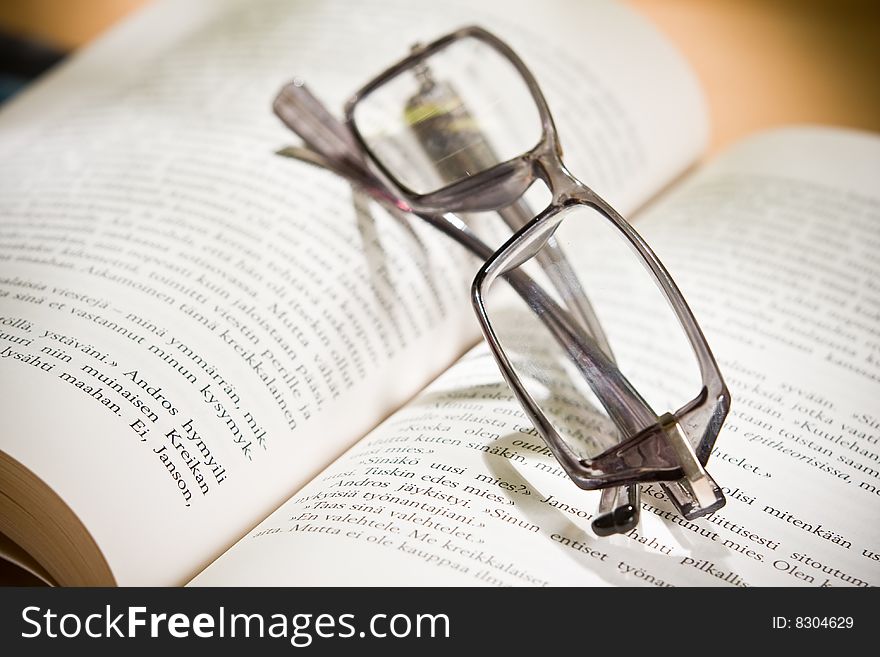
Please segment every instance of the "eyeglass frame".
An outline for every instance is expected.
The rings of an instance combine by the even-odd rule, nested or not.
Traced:
[[[292,146],[281,149],[277,153],[333,171],[369,193],[393,213],[407,212],[424,220],[459,243],[485,262],[490,259],[495,250],[484,243],[456,215],[424,213],[413,209],[376,176],[376,163],[371,166],[366,162],[369,151],[356,143],[351,127],[338,121],[328,109],[309,91],[301,80],[296,79],[281,89],[273,105],[276,115],[304,141],[305,147]],[[592,345],[613,358],[602,328],[563,253],[552,242],[537,251],[539,264],[543,267],[548,259],[555,269],[545,269],[563,278],[549,281],[563,294],[565,305],[570,305],[575,317],[561,307],[521,271],[512,271],[503,275],[511,285],[554,332],[554,337],[567,345]],[[688,478],[683,484],[671,484],[671,490],[661,481],[681,514],[688,518],[707,513],[723,505],[723,494],[707,474],[672,416],[667,414],[652,428],[662,428],[670,438],[670,442]],[[624,487],[603,487],[598,516],[593,519],[593,529],[599,536],[626,532],[637,524],[640,506],[638,484],[629,483]],[[497,211],[516,233],[534,214],[521,198],[515,203]],[[694,508],[692,491],[689,480],[708,486],[703,492],[715,494],[714,507]],[[631,393],[651,418],[657,418],[635,391]],[[581,321],[572,333],[572,319]],[[569,333],[559,333],[560,325]]]
[[[476,275],[471,290],[471,300],[485,338],[515,396],[569,477],[580,487],[588,490],[639,481],[676,482],[664,487],[685,518],[706,514],[724,505],[723,493],[709,476],[714,501],[710,501],[704,468],[730,406],[730,395],[710,348],[693,314],[671,276],[644,240],[615,209],[565,168],[558,134],[548,104],[534,76],[519,56],[501,39],[481,27],[469,26],[454,31],[427,44],[414,47],[410,54],[367,83],[348,99],[344,108],[345,121],[353,136],[384,183],[413,210],[427,213],[496,211],[518,200],[539,178],[553,195],[550,204],[514,235],[487,260]],[[579,205],[590,206],[613,224],[641,260],[667,300],[686,335],[697,360],[703,387],[697,396],[676,411],[658,417],[652,410],[650,423],[609,450],[590,459],[579,458],[564,441],[520,380],[495,332],[485,306],[485,294],[493,281],[536,255],[565,217],[565,209]],[[430,56],[465,38],[475,38],[491,47],[515,67],[532,95],[542,123],[542,137],[530,151],[430,192],[419,194],[401,184],[374,153],[359,129],[355,115],[359,102],[390,80],[416,67]],[[624,458],[626,453],[651,439],[658,425],[667,441],[654,441],[655,456],[669,465],[662,468],[616,470],[597,476],[590,464]],[[613,369],[602,368],[601,374],[614,382]]]

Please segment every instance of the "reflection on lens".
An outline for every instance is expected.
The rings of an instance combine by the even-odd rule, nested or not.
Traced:
[[[488,319],[522,385],[565,441],[581,457],[594,457],[622,440],[615,397],[602,388],[594,369],[611,354],[617,367],[652,410],[648,417],[676,411],[699,394],[702,385],[698,365],[687,338],[669,304],[640,259],[617,228],[605,216],[585,205],[567,210],[553,236],[534,257],[495,280],[485,298]],[[570,335],[567,343],[547,317],[562,314]],[[510,285],[522,287],[524,275],[534,281],[525,301]],[[652,420],[635,427],[623,425],[629,434],[648,425]]]
[[[423,64],[415,71],[420,83],[418,92],[409,99],[405,111],[405,121],[414,134],[419,145],[428,159],[434,166],[441,181],[447,184],[491,167],[500,161],[481,129],[479,123],[450,81],[436,80],[429,65]]]
[[[526,83],[512,64],[493,48],[476,38],[464,38],[453,43],[391,79],[362,99],[355,108],[354,117],[357,128],[375,157],[400,184],[419,194],[434,191],[450,183],[475,174],[527,152],[539,142],[542,130],[540,115]]]

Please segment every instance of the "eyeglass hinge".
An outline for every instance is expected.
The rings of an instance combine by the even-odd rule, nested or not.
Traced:
[[[699,461],[690,442],[684,433],[676,417],[668,412],[659,418],[659,423],[670,445],[673,449],[685,476],[678,481],[661,483],[662,487],[681,515],[687,519],[692,519],[705,515],[723,507],[726,502],[723,492]]]

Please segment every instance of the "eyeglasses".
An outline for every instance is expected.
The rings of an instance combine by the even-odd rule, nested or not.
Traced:
[[[690,520],[722,508],[725,495],[704,468],[731,403],[729,394],[703,334],[671,276],[638,233],[612,207],[565,168],[556,129],[544,96],[525,64],[503,41],[480,27],[466,27],[412,50],[410,54],[359,90],[345,105],[345,122],[338,121],[298,80],[284,87],[275,101],[274,111],[306,144],[278,152],[333,170],[366,190],[393,212],[413,214],[439,228],[484,261],[472,285],[472,303],[486,341],[515,397],[566,474],[583,490],[603,489],[592,528],[599,535],[626,532],[637,524],[640,511],[639,482],[659,482],[680,514]],[[457,213],[496,211],[514,233],[499,249],[490,248]],[[539,180],[550,190],[550,204],[535,214],[525,200],[526,192]],[[653,408],[676,408],[657,415]]]

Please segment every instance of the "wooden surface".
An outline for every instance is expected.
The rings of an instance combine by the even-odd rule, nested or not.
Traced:
[[[624,0],[651,20],[675,42],[695,69],[707,94],[711,113],[714,151],[751,132],[776,125],[803,122],[827,123],[880,131],[880,2],[873,0]],[[85,43],[127,13],[144,4],[145,0],[3,0],[0,4],[0,24],[9,31],[28,33],[68,49]]]
[[[811,0],[627,0],[629,4],[648,17],[677,44],[698,75],[709,104],[712,124],[713,151],[757,130],[785,124],[809,122],[841,125],[880,132],[880,3],[876,0]]]

